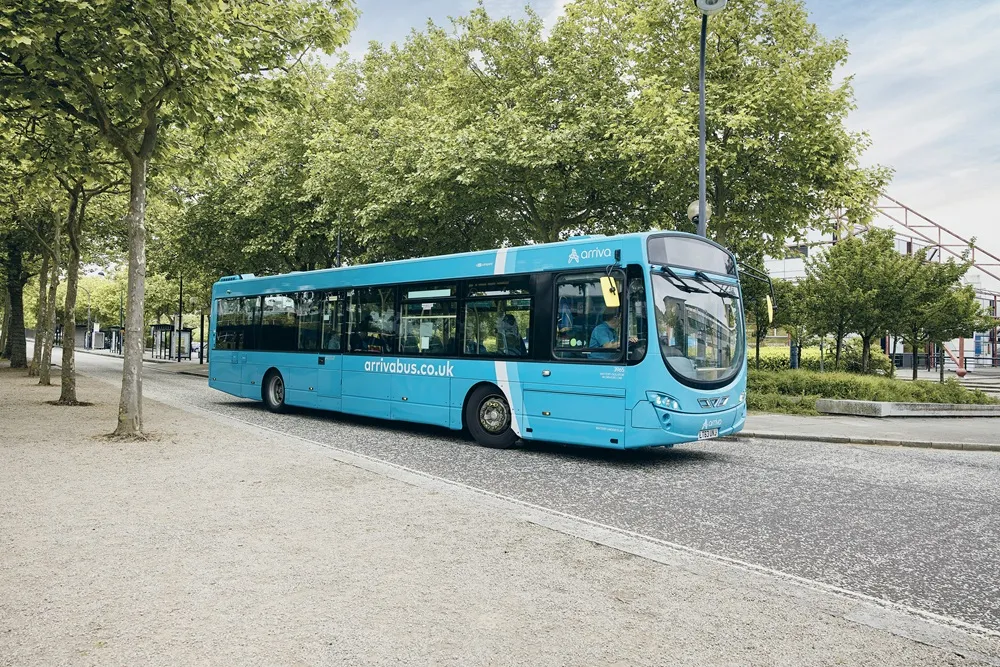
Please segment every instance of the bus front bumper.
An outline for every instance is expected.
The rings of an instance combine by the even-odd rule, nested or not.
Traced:
[[[660,408],[647,401],[640,401],[631,412],[631,428],[625,447],[630,448],[657,446],[666,446],[697,441],[703,439],[733,435],[743,429],[747,415],[745,403],[724,411],[700,413],[688,413],[671,411]]]

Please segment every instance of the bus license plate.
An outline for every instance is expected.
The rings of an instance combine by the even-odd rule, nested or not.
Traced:
[[[719,430],[717,429],[699,430],[698,440],[705,440],[710,439],[717,438],[719,434]]]

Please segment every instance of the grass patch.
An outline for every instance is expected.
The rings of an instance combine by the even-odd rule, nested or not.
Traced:
[[[815,409],[816,400],[820,397],[807,395],[799,396],[791,396],[774,393],[761,393],[752,391],[747,393],[747,408],[752,412],[783,413],[787,414],[815,416],[821,414]]]
[[[996,404],[1000,402],[978,390],[968,390],[952,378],[940,383],[923,381],[903,382],[884,377],[859,375],[847,373],[822,373],[805,370],[783,371],[759,371],[750,369],[748,381],[748,408],[752,410],[796,414],[816,414],[815,403],[817,398],[895,402],[941,403],[958,404]]]

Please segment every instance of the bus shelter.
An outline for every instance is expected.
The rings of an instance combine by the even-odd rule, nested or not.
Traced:
[[[151,326],[152,344],[152,358],[168,360],[178,358],[178,344],[180,348],[180,359],[192,360],[192,329],[188,328],[182,329],[178,332],[171,324],[157,324]]]

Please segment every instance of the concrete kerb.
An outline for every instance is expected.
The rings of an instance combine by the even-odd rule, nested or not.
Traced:
[[[752,432],[744,431],[727,439],[739,440],[756,439],[764,440],[768,439],[776,440],[818,442],[878,446],[890,446],[950,450],[1000,452],[1000,444],[972,443],[958,443],[870,438],[861,438],[826,435],[820,436],[801,434]]]

